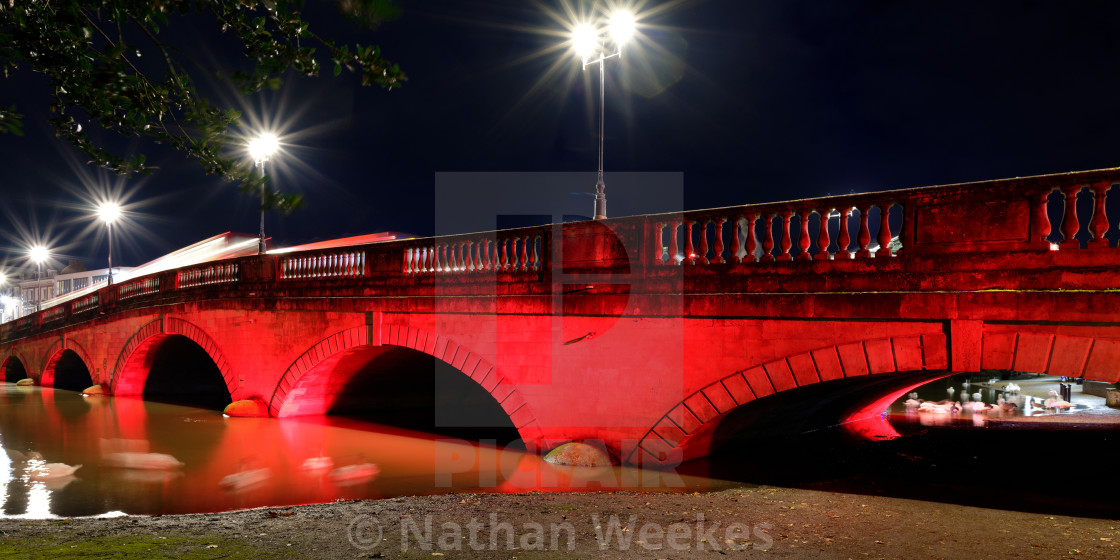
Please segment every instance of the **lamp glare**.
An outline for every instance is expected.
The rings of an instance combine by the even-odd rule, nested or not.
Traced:
[[[626,44],[633,36],[635,29],[635,21],[634,17],[630,12],[622,10],[614,12],[611,17],[609,26],[612,39],[619,46]]]
[[[102,203],[98,208],[98,213],[102,221],[109,225],[113,223],[121,216],[121,209],[119,205],[111,202]]]
[[[581,58],[586,59],[591,57],[594,53],[598,44],[598,33],[589,25],[585,24],[581,24],[574,29],[572,33],[572,44],[575,51]]]
[[[249,144],[248,149],[251,156],[256,162],[266,161],[279,150],[279,142],[278,138],[275,134],[267,133],[254,138]]]

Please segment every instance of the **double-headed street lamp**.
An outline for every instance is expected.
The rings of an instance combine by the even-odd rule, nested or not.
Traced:
[[[41,308],[41,304],[42,294],[40,285],[41,275],[41,266],[49,257],[49,250],[41,245],[31,247],[28,253],[32,261],[36,263],[37,268],[35,294],[36,308],[37,313]]]
[[[102,221],[106,224],[108,231],[108,264],[109,268],[108,273],[108,285],[113,285],[112,244],[112,225],[121,216],[121,210],[118,204],[111,202],[104,202],[98,208],[98,213]]]
[[[581,59],[585,71],[590,64],[599,64],[600,105],[599,124],[599,160],[594,209],[594,219],[603,219],[607,218],[605,187],[603,170],[605,98],[605,60],[612,58],[621,58],[624,45],[632,38],[635,28],[634,16],[626,11],[616,11],[611,16],[609,22],[610,42],[601,40],[599,29],[588,24],[580,24],[572,31],[572,45]]]
[[[252,140],[247,147],[250,155],[254,160],[255,165],[259,166],[260,172],[262,179],[260,192],[261,198],[260,223],[258,254],[264,254],[266,250],[265,243],[264,217],[265,197],[266,193],[265,188],[265,183],[263,179],[265,175],[265,163],[279,150],[279,140],[275,134],[265,133]]]

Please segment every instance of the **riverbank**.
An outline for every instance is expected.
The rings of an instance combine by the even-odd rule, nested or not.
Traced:
[[[0,557],[15,559],[115,556],[129,558],[581,558],[683,558],[719,556],[785,558],[1111,558],[1120,553],[1120,521],[1007,511],[903,499],[772,487],[737,487],[710,493],[584,493],[454,494],[248,510],[216,514],[37,520],[0,519]]]

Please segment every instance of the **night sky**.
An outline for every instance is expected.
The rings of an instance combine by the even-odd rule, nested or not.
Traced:
[[[670,2],[648,1],[638,6],[641,42],[607,64],[606,178],[610,215],[711,207],[1110,167],[1119,164],[1120,96],[1120,1],[701,0]],[[228,87],[213,83],[207,88],[245,112],[247,122],[263,117],[281,124],[285,151],[270,169],[278,189],[303,193],[308,207],[288,217],[269,214],[267,230],[278,246],[388,230],[423,234],[458,232],[454,214],[516,214],[498,203],[506,190],[539,201],[537,214],[590,215],[597,162],[597,68],[584,72],[553,15],[566,13],[560,0],[402,0],[403,16],[372,32],[358,30],[312,0],[307,18],[320,33],[377,45],[410,76],[406,85],[392,91],[360,86],[352,75],[290,78],[283,89],[239,100]],[[145,152],[159,169],[149,176],[123,179],[89,168],[79,151],[56,139],[44,120],[50,87],[42,77],[27,71],[0,82],[0,105],[17,105],[26,116],[24,138],[0,134],[1,258],[9,270],[25,265],[24,248],[30,237],[48,241],[58,260],[81,259],[90,268],[105,267],[105,236],[82,201],[98,189],[127,193],[128,220],[119,231],[114,264],[134,265],[223,231],[257,232],[257,202],[180,155],[149,144],[104,136],[112,144]],[[234,60],[238,46],[197,19],[164,32],[202,62]],[[520,225],[498,217],[496,226]]]

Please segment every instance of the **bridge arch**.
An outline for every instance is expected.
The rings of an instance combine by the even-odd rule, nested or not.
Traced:
[[[722,420],[735,409],[758,399],[786,391],[823,382],[856,377],[928,370],[945,370],[948,366],[944,333],[918,336],[881,338],[825,347],[785,357],[730,374],[699,389],[672,407],[649,429],[623,459],[625,463],[640,465],[670,465],[707,455],[710,450],[712,433]]]
[[[161,342],[172,336],[180,335],[190,340],[203,349],[220,371],[232,401],[240,398],[240,389],[237,376],[232,372],[230,364],[217,344],[203,329],[188,321],[173,317],[161,317],[144,324],[128,339],[121,351],[114,367],[110,383],[112,393],[120,395],[142,395],[150,371],[149,367]]]
[[[14,347],[9,347],[8,351],[4,353],[0,360],[0,381],[11,382],[15,382],[24,378],[32,378],[31,372],[27,370],[28,361],[16,351]],[[15,369],[22,372],[22,376],[13,376],[9,374],[9,370],[13,367],[13,359],[19,365]]]
[[[449,338],[412,326],[385,323],[381,329],[380,346],[391,346],[409,348],[440,360],[467,376],[489,394],[509,417],[524,442],[539,442],[543,435],[539,422],[531,408],[513,383],[503,376],[492,363]],[[299,396],[302,390],[297,384],[318,365],[363,347],[373,348],[371,334],[368,326],[359,326],[338,332],[319,341],[291,364],[280,380],[269,402],[269,413],[273,417],[295,415],[293,399]]]
[[[56,372],[58,364],[67,350],[72,351],[82,363],[90,374],[91,385],[97,382],[93,375],[92,360],[88,353],[82,345],[65,337],[59,337],[48,349],[44,354],[44,360],[41,370],[39,385],[46,387],[54,387],[56,379]]]

